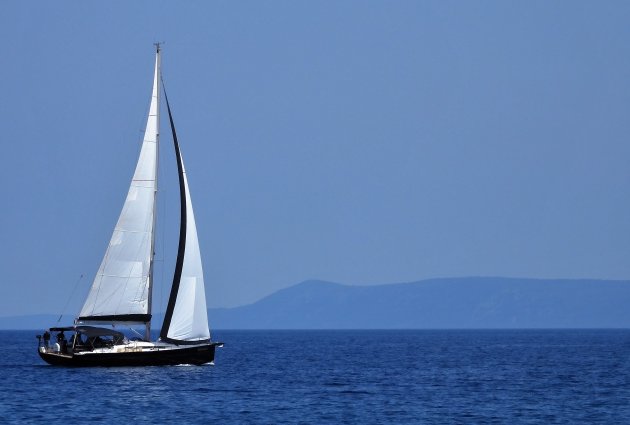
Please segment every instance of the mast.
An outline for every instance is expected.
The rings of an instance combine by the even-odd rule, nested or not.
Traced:
[[[148,314],[152,313],[152,292],[154,284],[154,269],[155,241],[155,236],[157,209],[158,175],[159,153],[160,114],[160,92],[161,70],[161,44],[157,41],[155,44],[156,49],[155,80],[154,85],[158,86],[154,90],[156,98],[156,109],[155,113],[157,125],[156,138],[156,150],[155,173],[155,186],[153,202],[154,207],[153,222],[153,231],[151,237],[151,246],[149,274],[148,297]],[[145,324],[145,340],[150,341],[151,322],[150,321]]]

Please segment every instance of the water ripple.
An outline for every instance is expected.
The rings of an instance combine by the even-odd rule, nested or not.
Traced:
[[[218,350],[215,366],[63,369],[44,365],[36,354],[31,332],[2,332],[0,374],[4,383],[0,404],[4,423],[14,424],[51,422],[94,423],[125,421],[141,424],[172,422],[198,424],[220,421],[224,423],[361,423],[626,423],[630,417],[630,331],[569,331],[251,331],[215,332],[230,345]]]

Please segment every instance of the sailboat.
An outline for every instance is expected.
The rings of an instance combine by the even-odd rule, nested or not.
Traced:
[[[72,326],[50,328],[39,338],[38,353],[42,359],[51,365],[76,366],[140,366],[214,363],[215,347],[223,345],[211,340],[207,314],[203,272],[195,221],[187,177],[175,129],[172,112],[161,78],[161,47],[157,42],[151,101],[140,154],[124,205],[105,254],[86,299]],[[175,150],[180,189],[180,221],[178,251],[170,294],[159,338],[151,342],[152,294],[154,279],[154,255],[157,195],[161,86],[164,93]],[[144,335],[138,332],[138,337],[129,339],[119,328],[144,325]]]

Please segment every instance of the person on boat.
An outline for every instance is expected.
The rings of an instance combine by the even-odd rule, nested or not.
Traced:
[[[47,348],[49,347],[50,335],[50,333],[46,330],[43,335],[44,346]]]
[[[65,337],[65,335],[63,331],[61,331],[57,336],[57,343],[58,341],[60,347],[60,351],[63,353],[66,353],[67,351],[67,341]]]
[[[82,343],[80,334],[78,332],[74,334],[73,335],[70,340],[70,346],[73,347],[81,345]]]

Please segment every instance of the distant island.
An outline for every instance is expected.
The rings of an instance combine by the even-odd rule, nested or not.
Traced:
[[[630,328],[630,281],[502,278],[498,277],[469,277],[432,279],[413,282],[366,286],[352,286],[329,282],[310,280],[276,292],[250,305],[232,308],[209,309],[209,318],[212,329],[444,329],[551,328]],[[59,316],[49,315],[0,317],[0,329],[41,329],[55,322]],[[156,317],[154,323],[161,323],[160,318]]]

